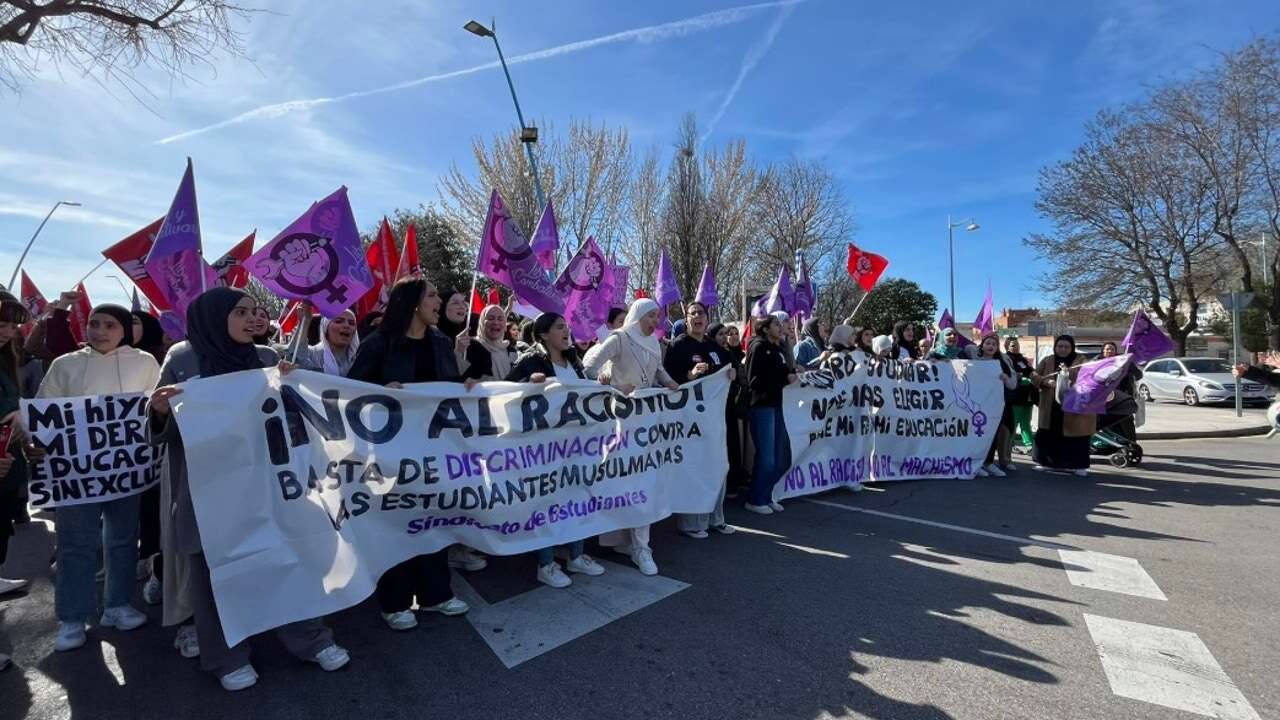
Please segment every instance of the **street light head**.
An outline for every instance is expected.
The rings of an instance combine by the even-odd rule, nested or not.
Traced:
[[[522,143],[536,143],[538,140],[538,128],[530,126],[522,128],[520,134],[520,139]]]
[[[473,34],[480,37],[492,37],[494,33],[482,24],[474,20],[470,20],[464,25],[464,29]]]
[[[981,227],[978,223],[971,221],[966,225],[965,230],[971,232],[976,231]]]
[[[62,206],[63,205],[76,207],[80,207],[82,205],[80,202],[66,201],[61,201]]]

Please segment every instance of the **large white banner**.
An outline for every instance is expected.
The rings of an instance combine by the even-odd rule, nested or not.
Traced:
[[[139,393],[101,396],[83,396],[22,400],[20,417],[27,432],[47,453],[43,460],[32,463],[28,487],[31,505],[37,509],[110,501],[142,492],[157,483],[157,472],[153,449],[149,442],[145,426],[147,395]]]
[[[271,368],[188,382],[174,407],[184,442],[192,496],[219,613],[228,644],[288,622],[325,615],[359,603],[373,592],[380,574],[403,560],[459,543],[493,554],[515,554],[658,521],[675,512],[711,512],[728,469],[724,415],[729,382],[724,372],[689,383],[677,391],[645,390],[628,397],[596,383],[534,385],[494,382],[466,390],[458,383],[426,383],[395,390],[302,370],[283,376]]]
[[[792,455],[792,466],[774,488],[775,500],[817,493],[856,482],[940,478],[972,478],[984,459],[1002,417],[1004,398],[999,363],[991,361],[918,362],[878,361],[857,362],[849,353],[828,358],[821,369],[801,374],[801,382],[784,390],[783,409]]]

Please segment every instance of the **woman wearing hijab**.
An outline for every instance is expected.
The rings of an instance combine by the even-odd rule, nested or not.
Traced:
[[[892,334],[894,342],[893,356],[901,360],[914,360],[920,357],[918,344],[915,338],[915,324],[908,321],[898,321],[893,325]]]
[[[441,321],[441,299],[434,286],[423,278],[402,278],[392,287],[381,327],[362,343],[348,377],[360,381],[397,388],[409,383],[441,381],[462,382],[451,340],[434,327]],[[461,615],[469,610],[469,606],[454,596],[451,588],[448,552],[442,550],[417,556],[394,566],[379,579],[376,593],[384,621],[394,630],[405,631],[416,627],[417,620],[411,609],[415,599],[420,609],[450,616]]]
[[[152,441],[167,446],[166,478],[162,480],[162,505],[173,510],[163,515],[166,545],[178,562],[166,562],[165,585],[165,625],[193,616],[202,668],[218,677],[224,690],[239,691],[256,684],[258,676],[250,661],[249,640],[228,648],[217,611],[190,492],[184,447],[179,426],[171,412],[171,399],[182,392],[176,383],[276,365],[280,361],[274,349],[254,344],[253,334],[258,322],[254,317],[255,300],[242,290],[218,286],[200,295],[187,308],[187,340],[173,346],[159,375],[162,386],[153,393],[150,404]],[[350,662],[347,651],[334,643],[332,633],[319,618],[283,625],[274,631],[287,650],[297,658],[318,664],[326,671],[335,671]],[[291,364],[279,363],[281,373],[293,370]]]
[[[563,383],[583,382],[585,378],[573,344],[569,327],[561,315],[554,313],[542,313],[534,321],[535,346],[521,356],[502,379],[511,382],[543,383],[552,377]],[[573,582],[555,560],[552,546],[535,551],[537,563],[536,580],[553,588],[566,588]],[[583,552],[584,542],[579,540],[563,546],[568,558],[565,568],[568,572],[597,576],[604,573],[604,567]]]
[[[143,492],[140,499],[139,546],[139,575],[148,577],[143,589],[143,600],[150,605],[158,605],[162,600],[162,589],[163,565],[160,542],[160,489],[158,485]],[[150,314],[142,311],[132,311],[133,346],[151,355],[157,362],[157,367],[163,362],[167,351],[163,330],[158,320]]]
[[[483,381],[501,380],[509,374],[517,357],[507,338],[507,323],[505,310],[498,305],[488,305],[479,315],[479,334],[467,347],[464,365],[460,367],[464,377]]]
[[[1058,396],[1058,382],[1065,382],[1062,373],[1074,374],[1073,369],[1084,363],[1085,359],[1076,352],[1074,337],[1062,335],[1055,339],[1054,352],[1039,363],[1033,378],[1039,390],[1039,405],[1038,426],[1034,441],[1033,457],[1039,469],[1070,471],[1081,477],[1087,476],[1089,464],[1089,438],[1096,430],[1096,415],[1089,414],[1081,415],[1064,412]]]
[[[127,631],[144,625],[147,617],[129,604],[137,577],[140,496],[136,494],[109,500],[59,507],[55,524],[57,569],[55,600],[59,629],[55,645],[57,652],[80,648],[86,641],[86,627],[97,606],[94,578],[99,542],[103,549],[105,576],[101,625]],[[128,310],[118,305],[105,304],[94,307],[88,318],[85,347],[55,359],[39,388],[38,398],[52,398],[147,392],[155,387],[160,370],[154,357],[131,346],[133,318]]]
[[[1005,477],[1007,471],[1012,470],[1011,461],[1011,443],[1012,413],[1011,406],[1006,400],[1001,420],[994,433],[982,467],[975,474],[980,477]],[[1000,352],[999,337],[993,333],[983,337],[977,351],[977,361],[997,361],[1000,365],[1000,378],[1005,390],[1006,394],[1016,388],[1017,383],[1013,367]],[[997,465],[997,454],[1000,460]]]
[[[729,398],[726,407],[729,423],[730,476],[725,499],[735,499],[750,486],[750,475],[746,470],[746,448],[748,408],[738,399],[742,397],[743,364],[745,353],[742,347],[737,326],[731,323],[723,325],[717,324],[708,329],[708,334],[716,339],[729,359],[729,364],[735,368],[736,378],[731,384]]]
[[[658,323],[658,304],[650,298],[635,300],[631,306],[621,329],[613,332],[604,342],[594,347],[587,354],[584,364],[584,374],[627,394],[650,387],[665,387],[670,390],[677,390],[678,386],[661,365],[662,351],[655,334]],[[656,575],[658,570],[649,547],[650,529],[647,525],[642,527],[611,532],[601,536],[600,543],[630,557],[644,575]]]
[[[918,345],[918,353],[917,357],[923,359],[930,359],[931,357],[934,344],[934,340],[930,337],[920,338]]]
[[[872,353],[877,359],[884,360],[897,359],[894,349],[894,341],[892,337],[888,335],[881,335],[875,337],[872,341]]]
[[[163,362],[168,349],[165,342],[164,332],[158,319],[148,313],[140,311],[131,311],[133,346],[151,355],[156,359],[158,364]]]
[[[941,329],[940,334],[941,340],[941,344],[935,344],[930,356],[931,359],[938,360],[948,360],[965,359],[959,347],[959,336],[956,330],[951,327]]]
[[[1135,442],[1137,438],[1135,416],[1131,414],[1127,415],[1118,415],[1104,414],[1102,421],[1103,426],[1112,428],[1123,437],[1131,442]],[[1136,388],[1137,381],[1142,379],[1144,373],[1134,363],[1130,362],[1125,376],[1116,387],[1116,392],[1127,394],[1129,398],[1137,399]],[[1119,354],[1119,348],[1116,342],[1108,341],[1103,344],[1102,351],[1102,358],[1110,358]]]
[[[29,315],[24,305],[10,293],[0,291],[0,420],[17,423],[21,394],[19,388],[19,364],[23,343],[20,327],[28,321]],[[19,448],[21,435],[19,425],[15,425],[9,444],[0,455],[0,568],[4,565],[15,521],[25,513],[29,472],[27,460]],[[0,578],[0,595],[18,590],[28,585],[25,580]],[[0,670],[8,663],[8,658],[0,653]]]
[[[803,368],[809,367],[821,354],[826,347],[826,340],[829,330],[826,322],[815,318],[811,318],[802,325],[801,339],[795,348],[795,361],[797,366]]]
[[[774,315],[756,319],[745,365],[746,385],[750,392],[750,429],[755,452],[750,497],[745,506],[747,510],[765,515],[783,511],[783,505],[772,501],[773,486],[786,468],[782,467],[787,449],[787,440],[782,411],[782,392],[786,386],[797,381],[797,376],[788,361],[788,352],[783,344],[784,326]]]
[[[318,343],[310,346],[299,355],[298,365],[304,368],[332,375],[345,377],[350,370],[359,349],[360,339],[357,333],[355,314],[350,310],[346,310],[334,318],[321,318],[319,325],[320,338]]]
[[[841,324],[833,328],[830,334],[827,348],[813,363],[813,367],[819,367],[831,357],[838,354],[850,352],[855,349],[856,336],[857,330],[848,324]]]
[[[1038,394],[1032,379],[1035,369],[1031,361],[1020,353],[1019,338],[1010,336],[1005,343],[1005,356],[1014,371],[1017,381],[1017,387],[1006,394],[1006,404],[1011,407],[1012,418],[1011,435],[1017,435],[1021,441],[1022,446],[1029,451],[1032,445],[1031,412],[1038,399]]]

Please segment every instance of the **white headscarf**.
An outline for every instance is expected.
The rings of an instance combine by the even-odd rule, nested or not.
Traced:
[[[512,366],[510,354],[507,343],[506,332],[506,314],[502,307],[495,305],[487,305],[479,315],[479,330],[477,340],[489,353],[491,358],[491,366],[495,379],[502,380],[508,374]],[[502,313],[504,324],[504,334],[496,341],[491,341],[486,337],[484,329],[485,319],[492,309]]]
[[[349,371],[356,355],[359,345],[359,337],[358,332],[353,332],[350,344],[346,349],[344,359],[339,361],[327,337],[327,332],[331,322],[329,318],[322,318],[320,325],[320,344],[312,347],[313,351],[318,350],[322,353],[323,361],[323,371],[327,374],[343,376]],[[350,315],[354,323],[355,314],[348,310],[343,313]]]
[[[657,357],[661,358],[661,348],[656,333],[645,335],[641,330],[639,325],[641,318],[652,312],[658,311],[659,307],[654,300],[647,298],[635,300],[631,305],[621,330],[630,337],[639,348]]]

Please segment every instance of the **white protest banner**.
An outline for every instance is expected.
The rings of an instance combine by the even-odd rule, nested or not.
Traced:
[[[145,429],[147,396],[139,393],[113,395],[21,400],[21,418],[26,431],[47,452],[44,460],[31,463],[28,489],[31,505],[37,509],[108,501],[142,492],[158,481],[154,454]]]
[[[481,384],[468,391],[458,383],[429,383],[391,389],[312,372],[265,369],[188,382],[173,404],[186,451],[190,488],[219,613],[228,644],[288,622],[326,615],[361,602],[374,591],[378,577],[396,563],[458,543],[493,554],[515,554],[659,521],[674,512],[711,512],[728,469],[724,416],[729,384],[725,371],[690,383],[675,391],[645,390],[628,397],[598,383],[532,385],[498,382]]]
[[[774,500],[816,493],[857,482],[939,478],[972,478],[984,459],[1002,417],[1004,398],[998,361],[909,362],[871,360],[859,363],[847,353],[831,356],[819,370],[802,374],[800,382],[783,390],[784,420],[791,446],[793,465],[774,488]]]

